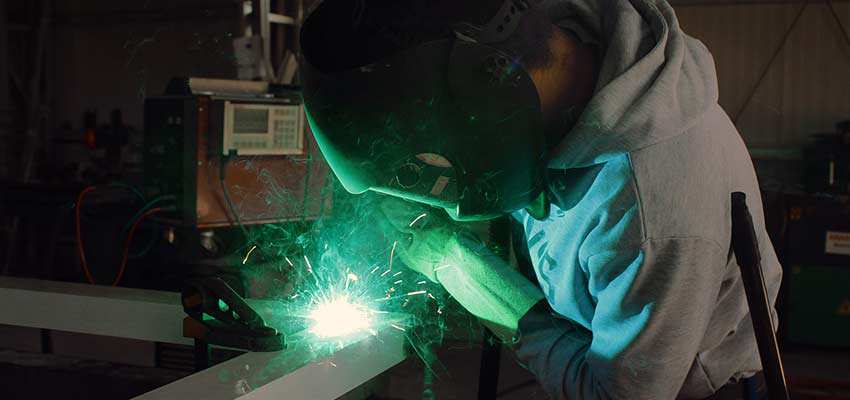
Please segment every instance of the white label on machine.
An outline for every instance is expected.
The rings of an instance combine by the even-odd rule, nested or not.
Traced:
[[[850,255],[850,232],[828,231],[826,233],[825,253],[829,254],[846,255]]]

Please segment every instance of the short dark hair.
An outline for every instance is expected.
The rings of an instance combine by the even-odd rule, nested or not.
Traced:
[[[324,44],[312,43],[303,47],[305,54],[316,68],[327,72],[344,70],[365,65],[419,44],[451,36],[456,23],[461,22],[483,25],[497,12],[504,0],[357,0],[337,1],[325,0],[334,5],[325,10],[316,10],[325,14],[318,18],[321,22],[305,25],[305,36],[310,37],[312,41],[321,40]],[[539,10],[533,9],[527,12],[516,34],[498,46],[508,52],[527,69],[543,68],[551,63],[552,57],[548,44],[554,29],[548,18]]]

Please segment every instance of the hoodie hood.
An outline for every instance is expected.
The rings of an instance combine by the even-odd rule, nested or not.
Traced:
[[[594,95],[571,130],[550,155],[549,167],[556,169],[580,168],[605,162],[614,157],[656,144],[682,134],[699,121],[709,108],[717,102],[718,92],[713,60],[705,45],[681,31],[674,9],[664,0],[547,0],[540,5],[554,23],[575,31],[584,40],[592,39],[600,48],[601,66]]]

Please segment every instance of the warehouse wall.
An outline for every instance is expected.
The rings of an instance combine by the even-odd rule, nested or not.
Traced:
[[[825,2],[813,1],[807,8],[746,109],[743,105],[801,7],[801,2],[752,2],[736,4],[728,1],[674,0],[681,24],[687,32],[703,41],[715,56],[719,76],[721,104],[737,122],[749,146],[796,146],[805,142],[807,136],[815,132],[832,131],[836,120],[850,118],[850,51]],[[131,125],[141,128],[142,98],[160,93],[170,77],[180,75],[227,77],[234,76],[230,41],[239,28],[235,20],[222,17],[221,9],[232,0],[207,1],[200,3],[196,0],[149,0],[139,4],[137,20],[116,14],[125,4],[102,0],[84,2],[60,2],[66,9],[56,10],[67,18],[56,30],[55,122],[70,120],[78,128],[83,110],[96,108],[103,122],[111,108],[120,107]],[[838,0],[833,3],[845,26],[850,27],[850,1]]]
[[[749,146],[787,147],[801,145],[812,132],[833,132],[835,121],[850,118],[850,48],[825,2],[813,1],[804,11],[789,37],[746,109],[742,109],[756,82],[803,4],[799,2],[748,4],[705,4],[696,5],[680,4],[675,6],[684,30],[703,41],[714,54],[719,77],[720,103],[736,121]],[[850,28],[850,1],[835,1],[834,6],[845,27]]]
[[[147,96],[162,94],[169,79],[176,76],[198,76],[231,78],[235,76],[231,42],[239,28],[236,3],[232,0],[148,0],[129,7],[125,3],[106,0],[89,0],[85,2],[57,2],[57,24],[53,45],[56,51],[54,68],[55,124],[70,120],[75,128],[80,128],[84,111],[92,109],[97,110],[100,123],[108,122],[110,109],[119,108],[123,110],[125,122],[138,129],[142,129],[143,99]]]

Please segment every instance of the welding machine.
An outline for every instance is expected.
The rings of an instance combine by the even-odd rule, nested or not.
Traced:
[[[203,229],[228,226],[270,223],[316,217],[330,200],[323,195],[328,167],[322,162],[313,162],[320,157],[305,119],[300,93],[295,87],[251,81],[240,81],[194,78],[176,78],[171,81],[164,96],[146,98],[145,103],[145,185],[150,196],[171,195],[178,199],[177,211],[163,218],[169,223]]]
[[[787,293],[782,321],[785,331],[785,341],[793,343],[828,346],[850,347],[850,208],[847,199],[823,196],[787,196],[786,218],[787,224],[783,249]]]

